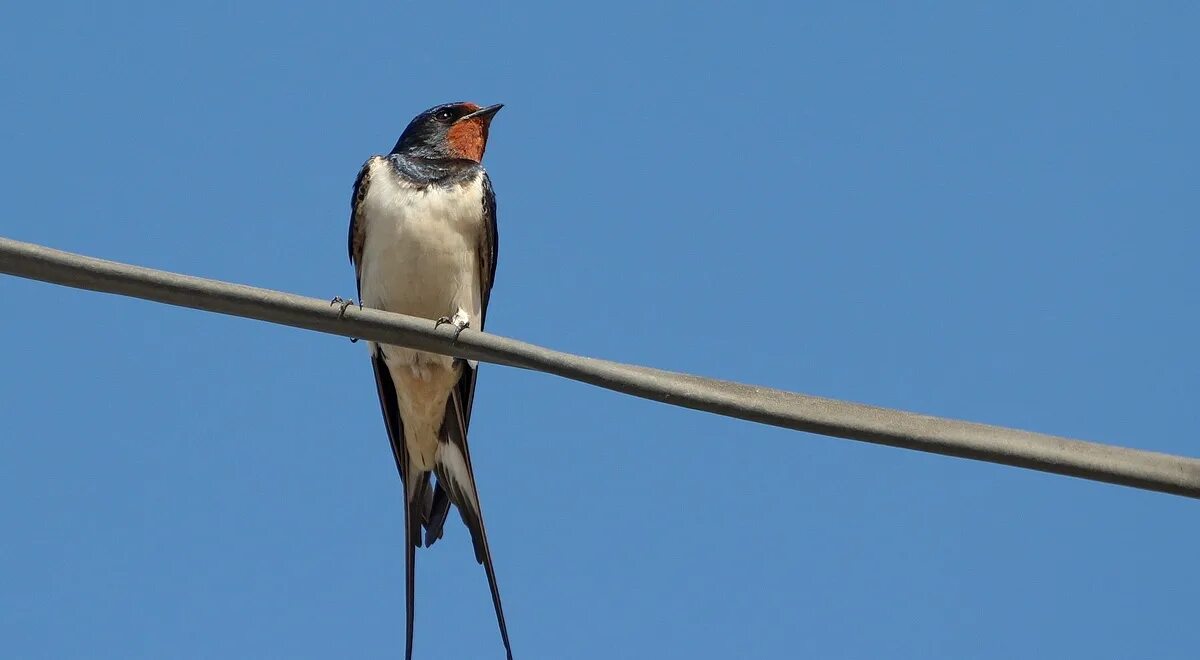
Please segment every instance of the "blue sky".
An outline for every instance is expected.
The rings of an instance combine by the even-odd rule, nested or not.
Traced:
[[[1197,456],[1200,316],[1197,299],[1200,12],[1193,3],[903,3],[653,4],[618,1],[578,6],[497,3],[10,3],[0,10],[1,234],[82,253],[327,298],[354,293],[344,242],[351,182],[366,157],[389,148],[412,115],[440,101],[502,102],[486,160],[499,197],[500,259],[488,329],[565,350],[856,401]],[[484,366],[472,425],[474,458],[517,658],[1188,658],[1198,646],[1195,501],[769,428],[641,401],[535,373]],[[0,653],[21,658],[397,657],[403,650],[402,503],[364,348],[336,337],[0,277],[0,332]],[[417,658],[502,658],[483,571],[473,562],[465,529],[453,518],[446,540],[418,557]]]

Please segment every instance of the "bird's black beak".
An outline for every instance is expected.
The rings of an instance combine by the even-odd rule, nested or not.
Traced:
[[[503,104],[496,104],[477,110],[462,117],[457,121],[464,121],[472,119],[482,119],[489,122],[495,114],[503,107]]]

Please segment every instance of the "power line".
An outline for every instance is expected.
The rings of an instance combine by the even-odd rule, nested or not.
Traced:
[[[543,372],[656,401],[795,430],[1001,464],[1200,499],[1200,459],[1158,453],[852,403],[579,356],[468,329],[454,342],[452,327],[435,328],[433,321],[371,309],[346,308],[344,317],[325,300],[97,259],[0,237],[0,273],[78,288],[117,294],[181,306]]]

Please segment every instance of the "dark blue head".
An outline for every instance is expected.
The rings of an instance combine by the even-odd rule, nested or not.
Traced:
[[[421,113],[410,122],[391,152],[416,157],[436,159],[465,159],[478,162],[482,159],[486,144],[490,122],[494,116],[503,106],[498,104],[483,108],[471,102],[456,102],[436,106]]]

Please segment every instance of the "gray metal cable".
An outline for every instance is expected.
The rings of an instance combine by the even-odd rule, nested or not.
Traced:
[[[434,328],[433,321],[370,309],[347,308],[343,319],[328,301],[102,260],[0,237],[0,272],[67,286],[134,297],[181,306],[544,372],[656,401],[796,430],[1013,466],[1196,498],[1200,498],[1200,459],[1170,455],[894,410],[577,356],[494,335],[467,330],[454,343],[452,327]]]

